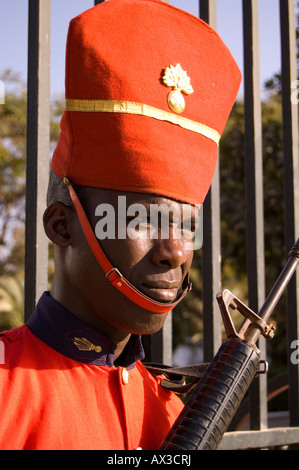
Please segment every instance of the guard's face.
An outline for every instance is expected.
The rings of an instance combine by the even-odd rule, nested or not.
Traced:
[[[133,193],[119,193],[109,190],[85,188],[80,198],[89,219],[101,246],[110,261],[134,287],[153,299],[162,302],[173,302],[181,290],[182,284],[192,264],[193,252],[188,231],[193,228],[196,210],[185,210],[183,204],[169,199],[156,196]],[[132,302],[114,288],[104,276],[102,269],[97,263],[84,238],[78,221],[75,216],[76,239],[72,252],[72,278],[76,280],[76,291],[82,293],[88,308],[96,316],[118,330],[139,334],[153,333],[162,327],[167,314],[159,314],[146,311]]]

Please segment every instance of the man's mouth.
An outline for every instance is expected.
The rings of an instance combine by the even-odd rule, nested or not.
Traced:
[[[149,297],[160,302],[173,302],[177,297],[180,286],[176,281],[155,281],[151,282],[143,282],[141,285],[142,292]]]

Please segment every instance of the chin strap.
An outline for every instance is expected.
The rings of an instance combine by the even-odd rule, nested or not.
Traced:
[[[132,301],[146,310],[158,313],[166,313],[173,309],[185,296],[192,286],[187,277],[185,279],[183,285],[183,291],[177,300],[171,303],[164,303],[156,301],[145,295],[134,287],[120,272],[115,266],[114,268],[103,251],[97,239],[81,204],[78,198],[69,178],[65,177],[63,181],[67,186],[82,229],[90,248],[99,264],[103,270],[108,281],[123,294]]]

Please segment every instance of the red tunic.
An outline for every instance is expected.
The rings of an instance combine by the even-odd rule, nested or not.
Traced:
[[[152,376],[138,360],[126,368],[106,365],[101,365],[103,354],[100,354],[100,361],[94,360],[97,351],[86,352],[92,359],[84,359],[85,351],[78,350],[81,360],[70,357],[54,349],[34,334],[25,324],[19,328],[0,334],[0,341],[4,343],[5,364],[0,365],[0,399],[1,407],[0,430],[0,450],[23,449],[37,450],[54,449],[66,450],[77,449],[133,450],[139,447],[143,449],[158,449],[167,433],[183,406],[182,402],[175,394],[160,387],[160,379]],[[73,329],[63,327],[61,335],[58,334],[57,349],[62,340],[76,349],[74,337],[87,340],[89,327],[79,330],[77,322]],[[109,357],[103,342],[101,349],[106,361]],[[51,330],[51,324],[47,325],[47,320],[44,328]]]

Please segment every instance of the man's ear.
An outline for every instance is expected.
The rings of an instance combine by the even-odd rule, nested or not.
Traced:
[[[71,242],[71,222],[74,216],[74,212],[73,208],[62,203],[58,202],[54,202],[48,206],[44,213],[43,220],[44,229],[47,236],[53,243],[62,247],[70,246]]]

